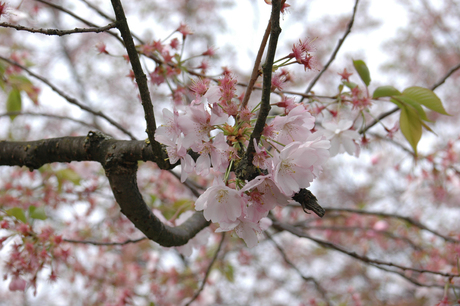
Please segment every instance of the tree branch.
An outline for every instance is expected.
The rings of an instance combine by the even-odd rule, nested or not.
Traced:
[[[365,215],[370,215],[388,218],[392,218],[401,220],[406,222],[423,230],[425,230],[447,241],[454,243],[460,243],[460,240],[455,238],[446,236],[441,234],[436,231],[429,228],[423,224],[409,217],[400,216],[400,215],[386,213],[380,212],[374,212],[354,209],[340,208],[326,208],[330,212],[346,212]]]
[[[142,141],[126,141],[114,140],[99,132],[91,132],[85,137],[65,137],[26,142],[18,142],[0,141],[0,165],[15,166],[26,166],[31,170],[40,168],[44,164],[55,162],[88,161],[97,161],[102,165],[108,178],[115,198],[120,206],[121,210],[136,227],[150,239],[163,246],[168,247],[184,245],[200,231],[210,224],[203,216],[202,212],[197,212],[180,226],[172,227],[165,225],[158,219],[146,205],[138,188],[136,175],[138,161],[157,160],[148,144]]]
[[[76,28],[72,30],[47,29],[39,28],[34,28],[17,25],[12,24],[3,22],[4,23],[0,23],[0,27],[13,28],[19,31],[25,31],[33,33],[39,33],[47,35],[54,35],[61,36],[78,33],[96,33],[105,32],[117,26],[114,22],[102,27],[82,28]]]
[[[251,76],[251,78],[247,86],[246,90],[241,106],[241,110],[243,110],[247,105],[251,95],[254,88],[254,86],[259,75],[259,69],[261,60],[270,34],[271,28],[271,21],[270,19],[266,29],[260,46],[256,58]]]
[[[342,37],[338,42],[336,47],[331,56],[326,64],[320,72],[310,83],[306,91],[305,90],[305,94],[308,94],[319,79],[328,68],[333,61],[334,61],[337,54],[345,40],[351,31],[354,21],[359,1],[360,0],[356,0],[355,3],[352,16],[348,24],[347,30],[346,31]],[[300,101],[301,103],[304,99],[304,96]]]
[[[41,0],[34,0],[36,1],[44,4],[49,6],[50,7],[63,12],[85,24],[91,27],[98,28],[98,26],[91,22],[82,18],[68,10],[60,6],[47,1]],[[111,31],[105,31],[109,34],[116,38],[118,41],[123,42],[121,38],[118,35]]]
[[[460,275],[451,273],[447,273],[436,271],[429,270],[425,269],[420,269],[404,266],[390,262],[380,261],[382,260],[372,259],[363,255],[359,255],[355,252],[346,250],[342,247],[330,242],[315,238],[304,233],[297,228],[291,225],[280,222],[271,216],[273,223],[273,227],[278,230],[284,230],[289,232],[299,237],[306,238],[313,241],[326,248],[335,250],[340,252],[351,257],[368,264],[373,264],[377,267],[382,265],[397,268],[403,271],[411,271],[419,273],[424,273],[442,276],[452,278],[459,278]]]
[[[271,108],[270,103],[271,85],[272,69],[277,46],[278,38],[281,32],[281,29],[279,23],[281,4],[281,0],[272,1],[272,8],[270,21],[271,25],[271,30],[269,44],[268,46],[266,62],[263,66],[263,85],[261,103],[260,111],[253,131],[251,135],[247,151],[244,158],[248,166],[251,166],[255,149],[253,139],[258,143],[265,125],[266,119]]]
[[[120,0],[111,0],[117,21],[117,26],[122,36],[131,64],[139,90],[141,100],[144,111],[147,128],[147,133],[153,149],[157,156],[161,156],[161,144],[156,141],[154,136],[156,128],[156,125],[153,107],[147,82],[147,78],[142,68],[134,42],[132,37],[130,31],[123,8]],[[165,169],[169,168],[169,162],[163,159],[155,161],[161,169]]]
[[[117,122],[110,118],[100,111],[97,112],[88,107],[81,103],[76,99],[71,97],[59,89],[46,79],[43,77],[36,74],[27,68],[20,64],[7,58],[0,56],[0,59],[10,64],[18,67],[25,71],[30,75],[35,78],[41,81],[51,88],[54,91],[70,103],[77,106],[81,109],[86,111],[96,116],[98,116],[104,119],[134,140],[137,139],[130,132],[117,123]]]
[[[139,242],[147,239],[146,237],[142,237],[142,238],[132,240],[130,239],[126,240],[123,242],[101,242],[93,241],[81,240],[65,239],[64,237],[63,241],[70,243],[79,244],[89,244],[99,246],[121,246],[132,243],[137,243]]]

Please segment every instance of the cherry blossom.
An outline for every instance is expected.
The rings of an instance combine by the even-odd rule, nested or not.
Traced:
[[[355,131],[350,129],[354,123],[350,120],[346,119],[342,119],[338,122],[330,121],[321,123],[325,129],[323,132],[326,138],[330,140],[331,144],[330,153],[331,157],[335,156],[339,153],[346,152],[350,155],[354,155],[358,156],[357,144],[354,142],[360,139],[359,134]]]
[[[245,203],[244,199],[241,195],[241,192],[222,185],[216,185],[207,189],[195,202],[195,207],[197,211],[204,210],[204,216],[208,221],[210,220],[215,223],[225,222],[230,223],[238,218],[242,214],[243,206]]]

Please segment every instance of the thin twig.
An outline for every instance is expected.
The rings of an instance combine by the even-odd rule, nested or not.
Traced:
[[[55,9],[63,12],[74,18],[91,27],[95,27],[95,28],[99,27],[95,24],[89,21],[82,18],[70,11],[60,6],[47,1],[41,0],[34,0],[41,3],[42,3],[51,7]],[[115,33],[111,31],[106,32],[114,37],[119,41],[123,43],[123,40]]]
[[[193,301],[195,301],[200,294],[203,290],[212,267],[217,258],[223,244],[225,236],[225,232],[223,232],[222,235],[222,237],[217,249],[205,273],[205,275],[200,287],[195,293],[191,299],[185,306],[189,306]]]
[[[456,65],[456,66],[449,70],[449,72],[439,81],[432,86],[431,89],[431,90],[435,91],[434,90],[441,85],[455,72],[460,69],[460,63]]]
[[[135,239],[133,240],[129,239],[123,242],[101,242],[93,241],[81,240],[65,239],[64,237],[63,241],[70,243],[81,244],[88,244],[100,246],[115,246],[124,245],[132,243],[137,243],[141,241],[147,240],[147,237],[142,237],[144,238]]]
[[[376,230],[372,228],[367,227],[363,227],[355,226],[357,227],[341,226],[305,226],[301,224],[296,224],[297,227],[300,227],[305,230],[332,231],[345,232],[368,231],[372,232],[378,235],[382,235],[394,240],[401,240],[405,242],[417,250],[421,250],[423,249],[410,239],[409,238],[396,235],[391,232],[387,231]]]
[[[19,31],[25,31],[33,33],[39,33],[47,35],[54,35],[61,36],[73,34],[78,33],[96,33],[105,32],[111,29],[116,27],[116,23],[111,23],[107,25],[102,27],[80,28],[75,28],[71,30],[48,29],[40,28],[34,28],[17,25],[12,24],[3,22],[4,23],[0,23],[0,27],[13,28]]]
[[[447,241],[454,243],[460,243],[460,240],[447,236],[441,234],[436,231],[429,228],[420,222],[413,219],[409,217],[406,217],[394,214],[379,212],[374,212],[354,209],[342,208],[326,208],[328,212],[346,212],[358,214],[378,216],[381,217],[397,219],[404,221],[423,230],[425,230]]]
[[[289,259],[284,251],[281,247],[272,237],[266,230],[265,232],[264,232],[268,239],[273,243],[280,253],[286,263],[294,270],[298,273],[300,277],[306,281],[310,281],[313,282],[317,290],[321,295],[325,301],[328,306],[330,305],[330,301],[327,297],[327,295],[326,291],[314,277],[308,277],[303,274]]]
[[[460,276],[459,274],[447,273],[436,271],[431,270],[414,268],[392,263],[370,258],[363,255],[359,255],[353,251],[349,251],[331,242],[319,239],[306,234],[296,227],[288,224],[282,223],[272,217],[274,227],[279,230],[285,230],[299,237],[306,238],[313,241],[326,248],[335,250],[340,252],[351,257],[359,260],[365,263],[393,267],[397,268],[403,271],[411,271],[419,273],[423,273],[437,275],[445,277],[454,278],[459,278]]]
[[[97,112],[79,102],[78,100],[69,96],[65,93],[59,89],[43,77],[36,74],[27,68],[20,64],[7,58],[0,56],[0,59],[11,64],[16,66],[27,72],[28,74],[44,83],[48,86],[54,91],[70,103],[77,106],[82,109],[94,115],[105,119],[111,124],[127,135],[133,140],[137,139],[128,131],[120,125],[117,122],[110,118],[100,111]]]
[[[103,12],[98,8],[94,5],[85,0],[80,0],[83,2],[101,16],[106,19],[112,22],[116,22],[116,19],[113,18]],[[135,39],[139,41],[140,44],[145,44],[143,40],[138,36],[132,33],[132,35]]]
[[[251,78],[247,86],[246,90],[241,106],[241,110],[243,110],[247,105],[257,79],[259,75],[259,69],[261,61],[267,42],[270,35],[271,27],[271,21],[269,20],[268,24],[266,29],[260,46],[256,58],[251,76]]]
[[[347,30],[346,31],[342,37],[338,42],[336,47],[331,56],[326,64],[320,72],[310,83],[306,91],[305,90],[305,94],[308,94],[319,79],[328,68],[333,61],[334,61],[337,54],[345,40],[351,31],[354,22],[359,0],[356,0],[355,3],[352,16],[348,24]],[[304,99],[304,96],[300,101],[301,103]]]

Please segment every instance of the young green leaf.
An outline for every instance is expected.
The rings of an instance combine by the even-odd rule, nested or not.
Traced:
[[[20,91],[16,88],[12,88],[10,92],[7,99],[6,106],[6,111],[9,112],[14,112],[21,111],[22,107],[22,103]],[[11,122],[12,121],[13,121],[17,115],[10,115]]]
[[[47,219],[47,218],[44,207],[40,207],[30,206],[29,209],[29,214],[30,218],[35,219],[43,220]]]
[[[403,91],[403,95],[404,95],[432,110],[445,115],[449,115],[445,110],[439,97],[432,91],[428,89],[420,87],[415,86],[407,88]]]
[[[9,216],[13,216],[14,217],[18,220],[23,221],[21,222],[25,223],[27,222],[26,217],[22,208],[17,207],[13,207],[13,208],[6,210],[6,212]]]
[[[381,86],[377,88],[376,88],[373,94],[373,97],[371,98],[376,99],[381,97],[385,97],[398,96],[402,93],[392,86]]]
[[[370,82],[371,82],[370,73],[368,68],[364,61],[360,60],[355,60],[354,59],[353,64],[361,79],[366,85],[367,86],[369,86]]]
[[[414,151],[415,155],[417,155],[417,145],[421,138],[422,132],[422,123],[417,112],[414,108],[404,106],[401,108],[400,119],[400,127],[401,131],[412,147]]]
[[[425,112],[421,105],[412,99],[404,95],[399,96],[393,97],[393,99],[397,100],[402,103],[409,107],[409,106],[414,108],[417,112],[419,114],[419,118],[425,121],[431,122],[429,121],[427,117]]]

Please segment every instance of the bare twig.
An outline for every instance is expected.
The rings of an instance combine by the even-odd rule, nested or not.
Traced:
[[[75,28],[71,30],[48,29],[27,27],[3,22],[4,23],[0,23],[0,27],[13,28],[19,31],[25,31],[33,33],[39,33],[47,35],[54,35],[61,36],[73,34],[78,33],[96,33],[105,32],[117,26],[114,22],[102,27],[80,28]]]
[[[319,79],[322,75],[328,68],[333,61],[334,61],[337,54],[345,40],[351,31],[354,22],[359,0],[356,0],[355,3],[352,16],[348,24],[347,30],[346,31],[342,37],[338,42],[336,47],[331,56],[326,64],[316,77],[311,81],[306,91],[305,90],[305,94],[308,94]],[[300,101],[301,103],[304,99],[304,96]]]
[[[251,76],[251,78],[248,85],[241,105],[241,110],[243,110],[247,105],[257,79],[259,75],[259,69],[261,61],[268,39],[270,35],[271,27],[271,21],[269,21],[269,22],[266,29],[257,55],[256,58]]]
[[[195,293],[191,299],[185,306],[189,306],[193,301],[195,301],[200,294],[203,290],[212,267],[217,258],[223,244],[225,236],[225,232],[223,232],[222,235],[222,237],[217,249],[207,269],[203,280],[200,287]]]
[[[327,297],[326,291],[314,277],[308,277],[303,274],[289,259],[283,249],[272,237],[266,230],[265,234],[269,240],[273,243],[280,253],[286,263],[299,274],[300,277],[306,281],[310,281],[313,282],[317,290],[321,295],[328,306],[330,305],[330,301]]]
[[[442,276],[452,278],[459,278],[460,275],[451,273],[447,273],[436,271],[431,270],[414,268],[392,263],[370,258],[363,255],[359,255],[353,251],[349,251],[342,247],[330,242],[316,238],[306,234],[296,227],[288,224],[282,223],[277,220],[272,216],[273,224],[274,227],[279,230],[285,230],[299,237],[306,238],[313,241],[326,248],[332,249],[340,252],[344,254],[368,264],[374,264],[378,267],[382,265],[383,266],[395,267],[403,271],[411,271],[419,273],[424,273]]]
[[[51,7],[55,9],[63,12],[89,26],[92,27],[98,28],[98,26],[91,22],[82,18],[70,11],[60,6],[47,1],[41,0],[34,0],[41,3],[42,3]],[[107,33],[111,35],[121,42],[123,42],[121,38],[115,33],[111,31],[107,31]]]
[[[116,22],[116,19],[113,18],[103,12],[97,7],[86,0],[80,0],[83,2],[89,7],[101,16],[106,19],[112,22]],[[143,40],[138,36],[132,33],[132,35],[135,39],[139,41],[140,44],[145,44]]]
[[[444,83],[453,73],[460,69],[460,63],[456,65],[456,66],[449,70],[449,72],[439,81],[431,87],[431,91],[432,89],[433,91],[438,87]]]
[[[0,59],[18,67],[25,71],[30,75],[46,84],[48,86],[54,91],[70,103],[77,106],[82,109],[94,115],[105,119],[111,124],[127,135],[133,140],[137,139],[132,134],[120,125],[115,121],[100,111],[97,112],[79,102],[77,99],[71,97],[59,89],[46,79],[43,77],[36,74],[27,68],[20,64],[7,58],[0,56]]]
[[[436,231],[429,228],[423,224],[409,217],[400,216],[400,215],[386,213],[380,212],[374,212],[354,209],[340,208],[326,208],[328,212],[346,212],[365,215],[370,215],[388,218],[398,219],[406,222],[421,229],[425,230],[447,241],[455,243],[460,243],[460,240],[447,236],[441,234]]]
[[[132,243],[136,243],[149,239],[146,237],[142,237],[144,238],[135,239],[133,240],[129,239],[125,241],[121,242],[101,242],[93,241],[81,240],[65,239],[64,237],[63,241],[70,243],[81,244],[89,244],[99,246],[120,246]]]
[[[357,227],[341,226],[305,226],[301,224],[296,224],[296,226],[300,227],[306,230],[331,231],[345,232],[366,231],[371,231],[378,235],[388,236],[390,239],[403,241],[407,243],[417,250],[423,249],[415,243],[409,238],[396,235],[391,232],[387,231],[376,230],[372,228],[367,227],[363,227],[355,226]]]

